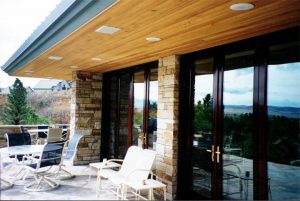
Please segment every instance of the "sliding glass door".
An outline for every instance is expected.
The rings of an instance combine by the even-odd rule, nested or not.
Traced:
[[[211,184],[212,171],[211,153],[212,145],[212,115],[213,107],[212,103],[213,85],[213,65],[214,65],[212,56],[207,58],[202,58],[194,62],[195,68],[194,67],[195,74],[194,81],[195,85],[194,94],[194,131],[192,137],[192,171],[192,190],[203,196],[208,195],[210,199],[212,183]]]
[[[253,58],[254,50],[248,50],[225,55],[225,62],[223,88],[223,137],[223,142],[222,146],[223,150],[222,154],[223,158],[223,199],[234,199],[253,200],[253,139],[252,135],[253,127],[253,84],[254,75]]]
[[[282,32],[200,52],[185,55],[181,59],[180,121],[179,172],[179,185],[182,192],[177,192],[183,197],[191,199],[241,199],[245,200],[262,199],[300,199],[300,161],[300,80],[299,29],[291,29]]]
[[[158,80],[157,62],[147,64],[124,70],[109,73],[104,75],[104,89],[104,101],[103,105],[105,113],[103,113],[103,133],[105,133],[102,138],[104,143],[102,150],[108,158],[124,158],[124,157],[129,146],[134,145],[146,148],[154,149],[156,141],[157,121],[157,107],[158,87],[157,78]]]

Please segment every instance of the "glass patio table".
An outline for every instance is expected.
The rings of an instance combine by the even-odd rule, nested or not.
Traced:
[[[4,158],[8,158],[11,155],[22,155],[37,154],[42,152],[44,145],[19,145],[21,146],[16,146],[0,148],[0,161],[1,173],[4,169]],[[0,178],[2,183],[3,182],[7,184],[11,184],[13,183],[6,179],[1,176]]]

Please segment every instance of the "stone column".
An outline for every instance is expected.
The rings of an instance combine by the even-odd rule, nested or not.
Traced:
[[[101,119],[102,103],[102,74],[93,72],[73,72],[72,79],[72,86],[71,109],[71,117],[70,121],[71,137],[76,129],[92,129],[91,135],[83,137],[80,141],[78,145],[77,155],[74,160],[74,165],[87,164],[91,162],[95,162],[100,160]]]
[[[179,105],[179,57],[175,55],[171,56],[165,57],[159,60],[158,75],[158,89],[159,93],[158,100],[158,108],[157,117],[158,121],[157,140],[157,145],[156,172],[157,176],[167,183],[167,196],[168,200],[172,200],[176,197],[177,183],[177,170],[178,148],[178,125],[179,113],[178,115]]]

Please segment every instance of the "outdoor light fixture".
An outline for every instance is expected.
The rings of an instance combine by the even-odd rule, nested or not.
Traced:
[[[73,65],[74,66],[70,66],[70,68],[75,69],[81,68],[79,66]]]
[[[99,57],[94,57],[92,58],[91,59],[91,60],[95,61],[99,61],[103,60]]]
[[[30,74],[34,72],[33,70],[29,70],[25,71],[26,74]]]
[[[96,30],[95,31],[95,32],[107,34],[113,34],[119,31],[121,29],[114,27],[106,26],[102,26]]]
[[[156,37],[147,37],[146,40],[150,42],[156,42],[162,40],[160,38]]]
[[[55,61],[61,60],[64,58],[60,56],[49,56],[48,59],[53,60],[57,60]]]
[[[254,8],[254,4],[248,3],[239,3],[235,4],[232,4],[230,7],[231,10],[238,11],[245,11],[250,10]]]

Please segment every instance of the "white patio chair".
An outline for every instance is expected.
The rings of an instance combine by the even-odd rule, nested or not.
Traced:
[[[91,129],[87,129],[83,130],[77,129],[74,134],[71,138],[65,145],[66,149],[65,147],[66,152],[65,152],[62,160],[58,167],[58,169],[55,173],[55,176],[62,180],[70,179],[76,177],[72,173],[64,168],[66,165],[67,164],[72,165],[72,163],[76,155],[77,149],[78,144],[81,138],[88,135],[91,135],[92,131]]]
[[[64,140],[62,139],[62,135],[63,129],[61,128],[50,128],[48,129],[47,140],[45,141],[50,142],[56,142]]]
[[[125,183],[136,183],[143,184],[147,180],[150,173],[151,173],[151,169],[156,156],[156,152],[152,150],[144,149],[140,147],[135,146],[131,146],[128,150],[124,159],[125,160],[116,159],[112,159],[104,162],[103,167],[105,167],[106,163],[113,162],[123,162],[119,171],[111,169],[102,168],[98,171],[97,180],[97,195],[99,195],[99,192],[102,188],[102,178],[105,178],[112,182],[116,188],[116,194],[118,198],[122,198],[126,197],[127,189],[123,187]]]
[[[5,165],[9,165],[9,164],[13,162],[11,161],[10,161],[7,163],[6,164],[2,158],[1,153],[0,155],[0,191],[8,189],[12,187],[13,185],[13,183],[7,179],[3,177],[5,177],[5,175],[6,175],[4,170],[5,166]]]
[[[62,159],[63,151],[65,142],[57,142],[53,143],[49,143],[45,144],[42,152],[39,157],[25,156],[23,158],[23,162],[26,168],[27,168],[27,173],[25,174],[30,174],[34,176],[34,181],[25,185],[24,189],[28,191],[44,191],[51,190],[55,189],[59,187],[59,184],[55,181],[48,177],[48,171],[54,166],[55,166],[59,165]]]

